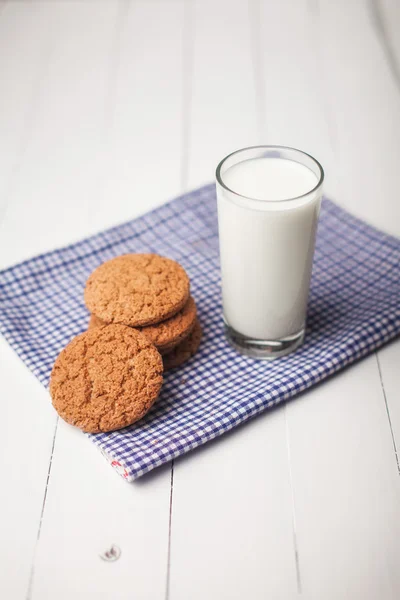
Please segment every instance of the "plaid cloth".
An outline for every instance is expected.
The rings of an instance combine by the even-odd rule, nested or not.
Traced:
[[[103,261],[126,252],[155,252],[177,259],[188,271],[205,335],[198,354],[184,366],[166,374],[161,396],[151,411],[140,423],[116,432],[89,436],[122,476],[130,481],[232,429],[268,408],[293,397],[374,350],[400,333],[400,241],[376,230],[350,215],[326,198],[323,202],[319,227],[308,313],[308,330],[305,343],[296,353],[272,362],[260,362],[241,356],[231,349],[224,337],[221,306],[215,187],[210,185],[179,198],[137,219],[113,228],[65,248],[47,253],[0,272],[0,331],[34,374],[47,387],[53,362],[59,352],[71,338],[87,328],[88,314],[83,302],[83,290],[87,276]]]

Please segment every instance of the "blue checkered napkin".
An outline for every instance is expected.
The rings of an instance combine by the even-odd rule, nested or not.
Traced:
[[[184,266],[190,277],[204,332],[203,342],[197,355],[184,366],[166,374],[161,396],[149,414],[139,423],[120,431],[89,436],[123,477],[132,480],[160,465],[226,432],[268,408],[292,397],[374,350],[400,333],[400,241],[376,230],[350,215],[328,200],[324,200],[320,219],[308,317],[308,332],[305,343],[296,353],[269,363],[254,361],[241,356],[231,349],[224,338],[221,309],[215,187],[210,185],[175,200],[140,218],[98,234],[74,245],[39,256],[0,273],[0,330],[24,362],[46,386],[56,355],[72,337],[87,328],[88,315],[83,303],[83,290],[86,279],[93,269],[105,260],[126,252],[156,252],[176,259]]]

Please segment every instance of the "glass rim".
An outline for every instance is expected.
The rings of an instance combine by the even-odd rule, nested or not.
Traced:
[[[303,199],[317,191],[322,185],[325,176],[323,166],[311,154],[293,147],[281,145],[256,145],[238,149],[225,156],[218,164],[216,170],[216,180],[223,188],[237,197],[264,205],[268,203],[276,205],[282,203],[295,201]],[[306,156],[316,164],[320,172],[320,176],[316,185],[310,190],[303,194],[279,200],[263,200],[259,198],[255,198],[241,194],[230,188],[223,181],[221,174],[221,170],[226,160],[237,154],[251,150],[259,150],[287,150],[292,151],[301,155]],[[291,159],[282,159],[286,161]]]

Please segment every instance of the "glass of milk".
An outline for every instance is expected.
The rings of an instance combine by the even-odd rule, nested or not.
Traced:
[[[224,322],[228,339],[237,350],[253,358],[270,359],[285,355],[296,349],[304,340],[307,304],[324,175],[323,168],[315,158],[299,150],[280,146],[258,146],[239,150],[225,157],[217,167],[216,173]]]

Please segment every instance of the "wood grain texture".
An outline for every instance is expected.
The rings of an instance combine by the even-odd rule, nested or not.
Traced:
[[[293,520],[291,486],[285,430],[285,408],[281,407],[211,444],[190,456],[175,461],[173,497],[170,591],[170,598],[181,600],[191,597],[195,600],[207,597],[240,599],[246,597],[257,599],[269,597],[284,599],[297,597],[298,583],[295,528]]]
[[[171,537],[170,598],[176,600],[191,598],[195,600],[206,597],[221,598],[289,598],[297,593],[297,579],[290,478],[285,431],[285,412],[280,408],[267,419],[261,419],[194,454],[175,461]],[[193,56],[193,86],[191,98],[191,129],[189,143],[189,188],[213,178],[216,164],[229,150],[261,142],[262,109],[257,104],[258,68],[253,61],[257,48],[251,48],[251,37],[258,27],[256,16],[245,3],[197,2],[193,11],[194,33],[193,46],[189,51]],[[221,44],[221,33],[224,29],[225,44]],[[269,564],[268,573],[263,567]],[[234,44],[238,38],[242,44]]]
[[[399,90],[390,65],[369,3],[358,0],[335,4],[325,0],[320,2],[318,24],[321,34],[320,50],[322,57],[322,67],[326,82],[326,99],[335,122],[336,133],[336,161],[333,193],[342,205],[377,226],[395,235],[400,235],[400,204],[392,200],[400,182],[399,164],[400,109]],[[400,23],[394,14],[398,29]],[[340,31],[340,43],[337,37]]]
[[[5,340],[0,339],[0,377],[2,384],[2,433],[0,437],[0,466],[2,474],[0,501],[0,537],[2,541],[0,552],[0,596],[12,599],[25,598],[29,585],[43,508],[56,422],[56,416],[49,403],[47,393],[6,344]],[[23,163],[45,72],[51,43],[49,34],[43,22],[43,15],[39,7],[30,3],[3,3],[0,7],[0,155],[1,159],[0,180],[0,221],[6,224],[6,212]],[[5,243],[0,236],[0,262],[2,266],[10,265],[18,251],[19,236],[17,227],[13,234],[11,244]]]
[[[290,454],[301,590],[307,598],[394,598],[399,586],[394,557],[398,551],[398,534],[395,524],[400,492],[395,452],[376,361],[373,357],[330,382],[287,406],[288,442]],[[364,132],[364,144],[353,133],[364,113],[378,122],[377,109],[368,106],[373,85],[369,77],[364,99],[361,81],[366,87],[368,71],[360,56],[354,59],[354,47],[361,46],[370,59],[379,61],[379,47],[374,48],[373,35],[362,5],[354,2],[342,6],[340,11],[329,2],[316,4],[281,2],[263,4],[262,23],[264,50],[264,77],[266,89],[266,128],[268,139],[280,139],[285,143],[307,149],[321,159],[327,173],[326,190],[346,208],[392,232],[397,226],[393,210],[397,211],[389,197],[383,198],[376,188],[374,197],[370,190],[376,185],[377,170],[387,171],[383,160],[374,148],[374,163],[366,170],[359,155],[373,152]],[[399,147],[387,129],[385,143],[390,144],[391,160],[399,156]],[[293,55],[301,68],[293,70]],[[355,185],[355,178],[362,179],[362,186]],[[276,26],[285,22],[284,32]],[[337,44],[337,30],[343,33]],[[327,95],[335,80],[337,86]],[[340,106],[333,105],[343,98]],[[344,536],[346,548],[341,547]]]
[[[400,522],[398,514],[400,483],[379,375],[376,369],[376,357],[371,357],[318,387],[287,406],[287,413],[299,553],[299,560],[303,593],[310,598],[381,598],[395,600],[400,584],[397,561],[400,549]]]
[[[0,501],[0,533],[2,542],[0,549],[0,594],[1,598],[20,599],[25,598],[29,585],[43,508],[56,422],[56,416],[50,405],[46,391],[26,368],[22,366],[19,359],[6,344],[5,340],[0,339],[0,376],[2,384],[2,433],[0,439],[0,467],[2,474]]]
[[[92,231],[89,218],[91,207],[96,205],[99,190],[103,184],[105,135],[108,116],[107,111],[110,53],[112,48],[118,3],[100,3],[97,7],[94,3],[61,1],[56,3],[37,2],[42,31],[49,39],[46,59],[39,82],[36,101],[33,107],[22,160],[12,186],[6,209],[0,224],[0,239],[9,263],[18,261],[32,254],[63,245]],[[18,243],[14,243],[16,230],[18,234]],[[21,62],[20,69],[30,68]]]
[[[34,122],[36,109],[51,50],[51,36],[47,31],[43,31],[43,16],[38,5],[31,3],[2,3],[0,15],[0,62],[1,84],[0,105],[1,167],[0,174],[0,220],[2,220],[10,202],[24,158]],[[8,264],[9,257],[5,256],[2,265]]]
[[[397,0],[306,1],[222,0],[57,0],[0,2],[0,268],[143,213],[187,189],[212,181],[217,161],[236,148],[261,143],[296,145],[315,155],[326,168],[326,192],[347,209],[391,233],[400,235],[399,191],[400,130],[400,14]],[[4,426],[0,444],[3,485],[0,497],[0,597],[9,600],[60,598],[144,598],[148,599],[295,598],[345,600],[396,600],[400,595],[398,571],[400,507],[399,449],[400,445],[399,376],[400,342],[394,343],[305,395],[187,456],[165,467],[129,486],[118,477],[81,433],[56,420],[46,393],[2,340],[0,350]],[[114,544],[119,560],[103,560]]]
[[[108,3],[96,5],[98,24],[93,30],[93,49],[87,49],[84,34],[80,39],[75,32],[74,53],[94,52],[96,56],[71,72],[70,88],[76,89],[86,81],[85,65],[92,61],[97,65],[90,87],[99,109],[89,116],[99,130],[94,141],[91,130],[85,139],[99,149],[98,181],[85,174],[85,178],[95,186],[96,194],[84,199],[81,226],[87,232],[133,216],[180,192],[182,155],[180,137],[169,139],[181,127],[182,41],[184,10],[182,1],[167,6],[159,2],[154,19],[155,4],[121,2],[116,5]],[[79,433],[61,423],[57,437],[40,539],[35,560],[31,597],[40,599],[46,597],[68,598],[72,597],[129,598],[133,596],[155,598],[162,597],[166,586],[170,480],[170,465],[149,485],[128,486],[114,474],[95,449],[83,450],[88,443]],[[82,2],[77,9],[70,2],[68,7],[63,7],[71,21],[79,15],[82,33],[94,7]],[[121,549],[121,557],[114,563],[108,563],[99,556],[114,544]],[[76,93],[76,106],[70,102],[64,119],[69,120],[79,111],[80,94]],[[82,198],[81,193],[71,198],[71,211],[82,210]],[[164,177],[154,178],[154,167],[161,164]],[[72,35],[64,25],[58,35],[68,37]],[[63,98],[60,90],[55,110],[56,115]],[[154,77],[152,73],[162,66],[162,76]],[[62,171],[54,179],[54,186],[65,175]],[[110,51],[115,72],[110,76]],[[110,79],[114,88],[111,96],[108,89]],[[161,96],[164,110],[159,111]],[[144,69],[142,56],[148,60]],[[105,173],[99,166],[106,163]],[[56,163],[63,166],[64,158]],[[61,38],[60,49],[65,46]],[[145,30],[142,23],[149,23]]]
[[[52,474],[47,493],[46,506],[35,560],[31,599],[58,598],[62,599],[95,597],[104,600],[115,597],[122,600],[134,597],[143,598],[163,598],[165,588],[169,503],[169,464],[155,479],[133,486],[125,483],[81,433],[60,421],[53,459]],[[114,562],[108,562],[100,557],[115,544],[121,552],[120,558]]]
[[[249,17],[249,8],[246,2],[207,1],[194,3],[193,17],[194,21],[193,46],[192,100],[190,114],[190,132],[188,181],[190,187],[196,187],[213,180],[218,162],[228,153],[243,146],[253,145],[261,142],[263,136],[259,130],[252,57],[250,45],[252,29],[252,23]]]
[[[127,2],[123,0],[122,6],[125,11],[121,16],[118,63],[115,67],[112,95],[112,117],[109,130],[107,153],[107,166],[103,188],[99,194],[90,216],[93,228],[97,230],[139,215],[155,207],[181,192],[184,166],[183,129],[184,77],[184,34],[185,2],[180,0],[165,3],[160,0],[149,2]]]

